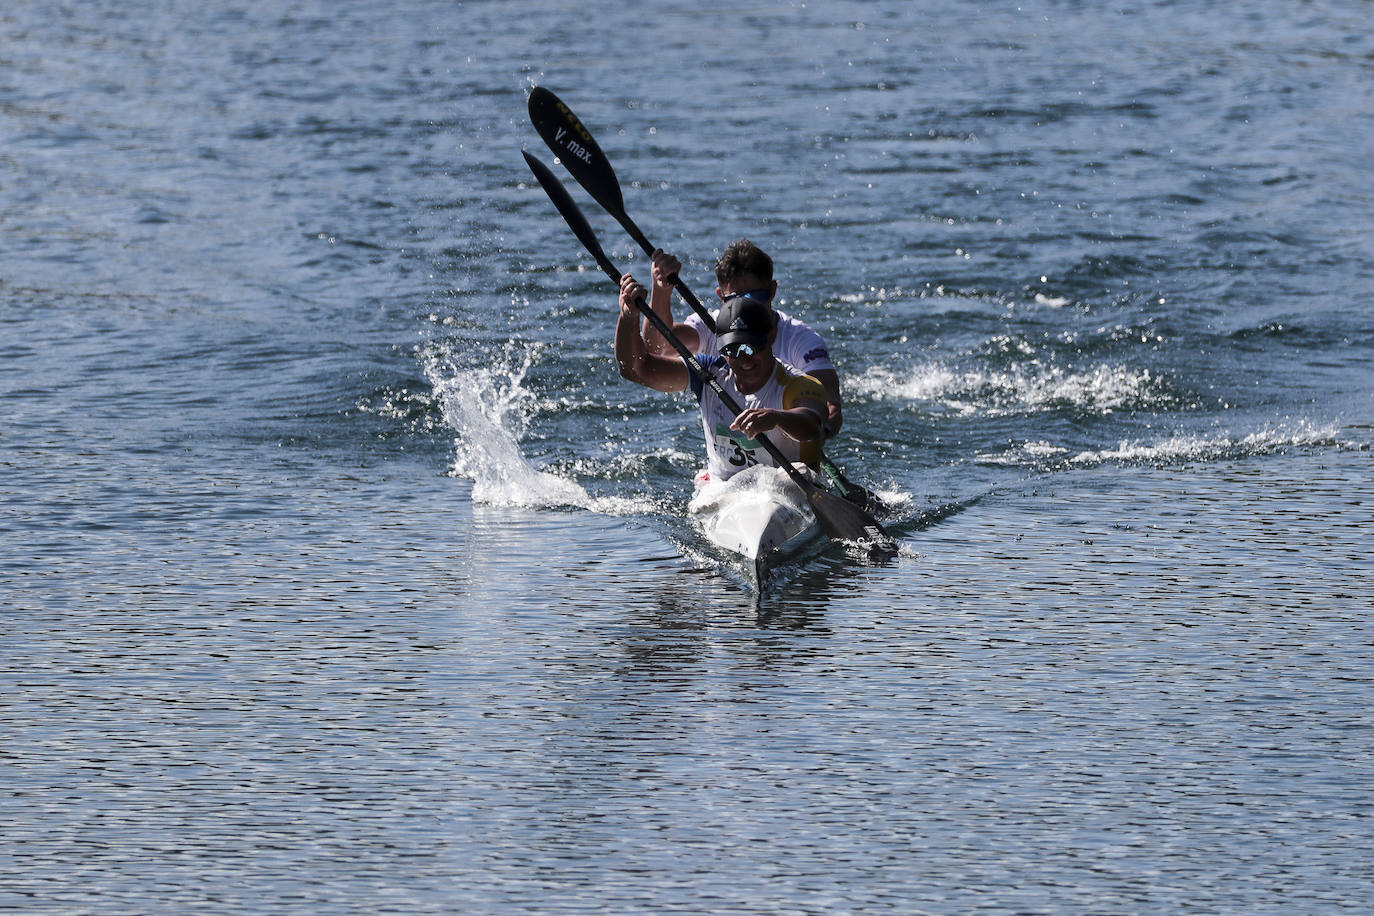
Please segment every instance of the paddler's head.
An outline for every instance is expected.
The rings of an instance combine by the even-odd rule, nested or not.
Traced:
[[[773,277],[773,261],[765,252],[747,238],[741,238],[728,245],[717,262],[716,273],[718,283],[717,294],[723,301],[733,295],[745,294],[756,300],[771,305],[778,289]]]
[[[776,335],[776,317],[769,305],[744,294],[727,295],[716,319],[717,335],[720,352],[725,357],[741,393],[751,393],[764,385],[772,375],[774,367],[772,345]]]

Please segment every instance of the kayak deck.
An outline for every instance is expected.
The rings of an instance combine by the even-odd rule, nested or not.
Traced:
[[[794,554],[819,534],[819,526],[802,490],[779,469],[761,465],[746,469],[724,482],[707,482],[699,487],[689,506],[689,515],[707,539],[723,550],[747,562],[752,569],[755,587],[762,586],[772,568]]]

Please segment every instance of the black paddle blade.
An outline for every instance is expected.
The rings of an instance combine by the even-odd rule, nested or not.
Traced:
[[[894,554],[898,551],[896,543],[880,524],[860,507],[823,489],[812,487],[808,489],[808,499],[822,528],[831,538],[848,542],[853,542],[874,554]]]
[[[573,176],[603,208],[618,218],[624,214],[623,198],[619,182],[608,160],[590,133],[564,103],[551,90],[536,86],[531,92],[528,102],[529,115],[536,130]]]
[[[546,165],[526,151],[522,151],[523,156],[538,181],[574,233],[608,276],[618,284],[621,277],[615,267],[604,252],[592,228],[566,189]]]

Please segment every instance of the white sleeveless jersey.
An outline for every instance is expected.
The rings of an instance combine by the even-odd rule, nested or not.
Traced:
[[[690,377],[692,392],[698,399],[707,449],[708,471],[712,480],[725,480],[747,467],[755,464],[776,465],[772,457],[758,441],[730,428],[734,415],[713,391],[692,373]],[[720,382],[723,389],[744,409],[759,407],[790,410],[802,401],[811,400],[823,405],[827,401],[824,389],[813,377],[791,373],[779,362],[772,377],[760,390],[748,395],[740,393],[724,357],[700,355],[698,359]],[[792,438],[780,430],[774,430],[766,435],[789,461],[814,464],[819,460],[820,440],[803,443]]]
[[[774,356],[795,374],[808,374],[818,370],[833,370],[826,343],[820,335],[803,322],[775,309],[778,321],[778,333],[773,346]],[[714,355],[719,353],[717,336],[707,328],[700,316],[693,312],[684,318],[683,323],[694,328],[699,336],[698,353]]]

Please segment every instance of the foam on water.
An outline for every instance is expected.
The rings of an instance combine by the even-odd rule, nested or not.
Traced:
[[[1117,410],[1177,406],[1181,401],[1151,369],[1101,364],[1081,369],[1035,363],[1002,371],[953,368],[937,361],[901,372],[874,367],[848,383],[859,395],[880,400],[903,400],[932,403],[964,415],[1004,416],[1040,412],[1066,407],[1090,413],[1109,414]]]
[[[1042,441],[1024,443],[1002,452],[978,454],[974,459],[980,464],[1006,466],[1026,466],[1044,469],[1093,467],[1109,463],[1130,464],[1173,464],[1197,461],[1214,461],[1276,453],[1298,448],[1343,447],[1337,427],[1300,422],[1290,426],[1269,427],[1247,434],[1224,432],[1170,436],[1157,442],[1123,441],[1113,448],[1075,451],[1069,448]]]

